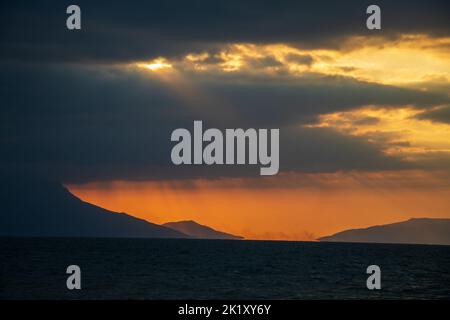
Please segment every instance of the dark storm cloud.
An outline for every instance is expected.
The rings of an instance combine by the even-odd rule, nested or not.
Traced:
[[[379,145],[368,143],[361,138],[349,137],[328,129],[300,128],[298,124],[313,119],[318,114],[348,109],[367,104],[385,104],[391,106],[409,104],[425,107],[442,104],[448,96],[354,81],[349,79],[310,75],[301,79],[285,78],[274,75],[273,79],[253,77],[244,78],[239,74],[213,80],[210,75],[187,80],[196,84],[199,94],[206,93],[211,99],[204,102],[177,95],[177,91],[152,76],[131,70],[109,67],[55,64],[42,66],[32,65],[19,66],[3,64],[0,69],[0,94],[2,98],[0,113],[0,142],[2,150],[0,166],[4,168],[28,169],[68,181],[86,181],[102,179],[151,179],[258,175],[260,166],[214,166],[210,167],[188,166],[176,167],[171,164],[170,151],[173,145],[170,141],[171,131],[181,127],[191,129],[194,120],[203,120],[205,128],[281,128],[281,171],[313,172],[355,169],[375,170],[404,168],[409,166],[396,159],[383,155]]]
[[[441,122],[450,124],[450,105],[446,105],[446,106],[439,107],[432,110],[426,111],[416,116],[416,118],[430,120],[436,122]]]
[[[320,114],[349,110],[359,106],[374,105],[390,107],[409,105],[422,108],[427,108],[449,102],[450,98],[447,94],[427,92],[359,81],[349,78],[338,76],[325,76],[314,74],[309,74],[299,78],[279,76],[272,76],[254,77],[243,74],[224,75],[222,79],[216,82],[208,79],[206,92],[221,101],[226,101],[236,114],[233,121],[238,125],[251,127],[289,125],[301,122],[302,123],[313,122],[316,116]]]
[[[333,172],[341,170],[363,170],[367,171],[376,170],[387,170],[412,168],[411,164],[407,164],[396,158],[387,156],[380,152],[380,146],[372,143],[368,143],[366,139],[359,137],[349,136],[339,133],[332,129],[326,128],[291,128],[284,129],[280,142],[280,159],[283,160],[280,167],[282,171],[323,172]]]
[[[268,56],[268,57],[252,59],[248,61],[249,67],[258,69],[270,67],[276,67],[283,66],[283,64],[275,58],[273,57]]]
[[[65,8],[73,2],[63,1],[15,1],[2,6],[0,23],[2,35],[0,39],[0,58],[44,62],[68,61],[101,62],[140,60],[162,55],[176,57],[192,51],[196,52],[213,48],[223,43],[238,42],[269,43],[294,43],[307,48],[338,46],[343,38],[350,35],[367,35],[380,34],[392,38],[401,33],[426,33],[432,35],[450,35],[449,19],[450,3],[444,0],[438,1],[376,1],[382,9],[383,31],[374,33],[365,28],[365,10],[370,3],[365,1],[228,1],[181,1],[76,1],[82,10],[82,31],[68,31],[65,26]]]
[[[297,64],[310,65],[313,63],[314,59],[312,56],[308,55],[295,54],[291,53],[286,56],[286,61],[295,63]]]

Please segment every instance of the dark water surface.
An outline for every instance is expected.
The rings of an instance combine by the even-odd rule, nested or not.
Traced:
[[[450,246],[324,243],[302,242],[196,240],[152,239],[22,238],[0,238],[0,299],[319,299],[431,299],[450,299]],[[380,265],[382,278],[382,290],[370,292],[366,287],[366,267],[372,264]],[[66,290],[66,267],[73,264],[81,266],[82,290]]]

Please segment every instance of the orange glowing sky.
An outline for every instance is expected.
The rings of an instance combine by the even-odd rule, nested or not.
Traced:
[[[439,154],[441,166],[410,170],[370,172],[344,171],[329,174],[321,173],[312,174],[290,173],[261,182],[256,178],[240,178],[145,181],[107,181],[67,185],[72,192],[84,200],[112,210],[126,212],[156,223],[183,220],[193,220],[220,230],[253,239],[273,239],[310,240],[346,229],[395,222],[415,217],[450,217],[450,187],[449,183],[450,157],[450,124],[418,118],[417,115],[424,111],[407,105],[393,108],[375,106],[358,106],[352,110],[319,115],[318,123],[298,126],[327,127],[347,135],[360,137],[378,144],[384,153],[414,163],[430,156]],[[216,105],[221,103],[186,80],[186,75],[202,75],[239,73],[260,76],[288,75],[298,77],[312,73],[321,75],[353,78],[360,81],[428,91],[438,83],[441,93],[447,94],[450,87],[450,38],[431,38],[425,35],[413,34],[390,40],[374,37],[348,38],[340,49],[321,49],[307,50],[283,44],[260,45],[249,43],[228,44],[216,54],[217,62],[211,64],[209,53],[193,53],[172,61],[168,58],[161,57],[152,61],[141,61],[121,66],[154,78],[158,78],[183,99],[213,101]],[[269,58],[277,63],[267,64],[255,63]],[[312,57],[312,61],[301,61],[305,57]],[[254,187],[260,183],[267,187]]]
[[[307,177],[289,177],[297,181],[307,181],[307,186],[292,186],[292,181],[285,181],[289,187],[273,186],[266,188],[254,188],[246,186],[242,181],[215,181],[195,180],[181,183],[164,181],[160,182],[127,182],[121,181],[68,186],[75,195],[85,200],[114,211],[126,212],[156,223],[184,220],[194,220],[220,230],[240,235],[250,239],[269,239],[310,240],[348,228],[354,228],[399,221],[414,217],[443,217],[450,218],[450,189],[445,179],[414,172],[405,173],[408,177],[405,182],[403,174],[382,173],[372,174],[314,174]]]

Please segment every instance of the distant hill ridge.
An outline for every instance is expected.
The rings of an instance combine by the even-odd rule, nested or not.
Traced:
[[[0,176],[0,236],[91,237],[131,237],[154,238],[185,238],[208,239],[243,239],[241,237],[218,231],[192,221],[185,221],[169,223],[162,225],[155,224],[124,213],[110,211],[83,201],[72,194],[61,183],[31,176],[10,174],[2,172]]]
[[[83,201],[73,195],[59,183],[45,180],[21,176],[0,175],[0,236],[49,236],[72,237],[138,237],[161,238],[189,238],[191,237],[172,229],[145,221],[123,213],[119,213],[107,210]]]
[[[203,225],[191,220],[185,221],[171,222],[163,224],[163,226],[173,229],[188,235],[192,237],[206,239],[219,239],[236,240],[243,239],[243,237],[234,235],[216,230],[210,227]]]
[[[374,226],[361,229],[350,229],[335,234],[317,239],[321,241],[338,242],[356,242],[379,243],[398,243],[421,244],[431,244],[450,245],[450,219],[436,218],[413,218],[406,221],[383,225]]]

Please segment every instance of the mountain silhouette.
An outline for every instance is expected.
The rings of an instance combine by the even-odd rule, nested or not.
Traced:
[[[189,236],[175,230],[139,219],[123,213],[119,213],[107,210],[83,201],[73,195],[59,183],[46,180],[27,177],[6,175],[2,174],[0,178],[0,236],[41,236],[82,237],[138,237],[161,238],[189,238]]]
[[[401,222],[371,227],[363,229],[353,229],[340,232],[333,235],[320,238],[318,240],[322,241],[339,242],[396,243],[425,244],[433,244],[450,245],[450,219],[418,218],[414,218],[409,220]]]
[[[243,237],[238,236],[218,231],[207,226],[199,224],[195,221],[189,220],[190,221],[185,221],[171,222],[163,224],[163,226],[173,229],[193,237],[203,239],[221,239],[236,240],[243,239]]]

